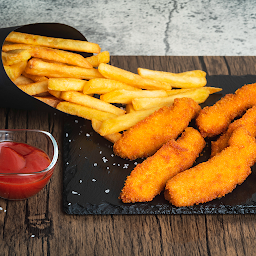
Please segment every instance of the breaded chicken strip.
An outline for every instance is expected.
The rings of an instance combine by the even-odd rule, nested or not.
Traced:
[[[236,91],[235,94],[228,94],[226,95],[212,106],[208,106],[202,109],[199,114],[196,120],[197,125],[201,133],[205,137],[212,137],[220,134],[224,132],[228,127],[231,121],[236,117],[240,115],[246,110],[256,104],[256,83],[254,84],[245,85]]]
[[[120,199],[125,203],[144,202],[153,200],[153,198],[163,190],[167,181],[178,173],[192,166],[195,160],[203,149],[205,145],[205,141],[199,132],[195,128],[188,127],[183,133],[181,137],[176,141],[172,139],[165,144],[152,156],[148,158],[140,164],[135,167],[135,168],[127,178],[123,189],[120,195]]]
[[[222,197],[226,194],[231,192],[237,185],[242,183],[248,176],[251,172],[251,166],[256,162],[256,143],[255,138],[251,136],[245,128],[239,128],[234,131],[229,141],[229,146],[217,155],[207,161],[176,175],[167,182],[165,190],[165,198],[177,207],[186,206],[191,206],[195,204],[204,203],[213,200],[213,199]]]
[[[164,107],[155,112],[151,115],[138,123],[125,132],[123,134],[121,138],[115,143],[113,148],[115,154],[123,158],[131,159],[131,160],[139,158],[147,157],[153,154],[166,142],[171,139],[176,139],[178,135],[182,133],[184,129],[188,126],[191,119],[195,118],[201,109],[201,108],[193,99],[187,98],[179,98],[174,101],[173,105],[168,107]]]
[[[256,106],[251,107],[253,108],[248,109],[244,115],[239,119],[230,124],[226,132],[219,137],[216,141],[212,141],[211,146],[211,156],[213,156],[220,152],[225,148],[228,146],[228,142],[234,130],[240,127],[245,127],[251,135],[255,137],[256,135]]]

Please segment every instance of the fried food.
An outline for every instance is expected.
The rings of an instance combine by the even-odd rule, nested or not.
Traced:
[[[157,81],[150,79],[141,77],[140,75],[131,72],[123,69],[112,66],[108,64],[102,63],[100,63],[98,69],[99,72],[106,78],[116,80],[127,84],[138,88],[147,89],[152,89],[156,90],[161,89],[170,89],[172,88],[170,84],[165,82]]]
[[[173,86],[171,87],[180,88],[195,88],[205,86],[207,82],[206,77],[206,72],[200,70],[186,71],[188,72],[178,73],[174,73],[161,71],[151,70],[143,68],[138,68],[138,74],[143,77],[157,80],[169,83]]]
[[[191,127],[187,127],[180,138],[176,142],[173,138],[165,144],[152,156],[148,158],[140,164],[135,167],[135,168],[127,178],[123,189],[120,195],[120,199],[125,203],[144,202],[150,201],[163,190],[167,181],[178,173],[183,171],[192,166],[195,160],[203,149],[205,145],[205,142],[199,131]]]
[[[256,104],[256,83],[253,84],[245,85],[236,91],[235,94],[228,94],[226,95],[212,106],[208,106],[202,109],[197,118],[196,122],[200,131],[204,137],[212,137],[220,134],[224,132],[228,127],[228,126],[235,117],[239,116],[246,110]]]
[[[98,70],[97,69],[89,68],[90,69],[80,67],[67,65],[62,63],[53,63],[41,60],[37,58],[33,58],[28,61],[28,65],[26,67],[25,72],[31,75],[35,75],[44,76],[51,78],[51,77],[60,78],[71,78],[86,79],[99,78],[103,76],[98,72]]]
[[[147,157],[153,154],[166,142],[171,139],[176,139],[178,135],[182,133],[184,129],[188,126],[191,119],[195,118],[201,109],[201,107],[193,100],[189,98],[179,98],[174,101],[173,105],[167,107],[163,107],[135,125],[125,132],[123,133],[122,138],[115,143],[113,148],[115,154],[121,157],[133,160],[133,159]]]
[[[256,135],[256,106],[251,107],[253,108],[248,109],[244,115],[239,119],[230,124],[226,132],[219,137],[216,141],[212,141],[211,144],[211,156],[214,156],[228,146],[228,142],[234,130],[240,127],[244,127],[249,131],[251,135],[255,137]]]
[[[20,43],[35,45],[46,46],[46,47],[62,49],[67,50],[83,52],[95,53],[99,53],[101,50],[98,44],[93,43],[85,41],[69,39],[57,38],[29,34],[12,31],[5,39],[7,42]]]
[[[178,174],[168,181],[166,185],[165,198],[177,207],[187,206],[191,206],[195,204],[204,203],[213,200],[213,199],[222,197],[226,194],[231,192],[237,185],[242,183],[248,176],[251,172],[251,166],[256,162],[256,143],[255,138],[251,136],[245,128],[241,127],[234,131],[229,141],[229,146],[218,154],[207,161]]]

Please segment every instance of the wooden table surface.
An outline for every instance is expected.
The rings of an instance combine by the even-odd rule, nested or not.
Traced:
[[[254,215],[86,215],[82,216],[68,215],[63,212],[62,201],[62,151],[59,160],[51,180],[41,192],[30,199],[18,201],[11,201],[0,199],[0,255],[111,255],[219,255],[255,255],[256,223]],[[113,56],[110,64],[135,72],[138,67],[142,67],[165,71],[180,72],[196,69],[203,69],[210,75],[240,75],[251,74],[256,75],[256,57],[153,57]],[[63,122],[62,118],[48,113],[8,109],[0,108],[0,129],[23,128],[41,129],[51,132],[56,138],[61,150],[61,143]]]

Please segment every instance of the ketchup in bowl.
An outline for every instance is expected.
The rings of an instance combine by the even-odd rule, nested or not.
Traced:
[[[56,155],[52,154],[52,159],[45,152],[38,148],[34,146],[21,142],[15,142],[9,140],[0,142],[0,197],[8,199],[25,199],[34,195],[40,191],[47,183],[52,175],[56,161]],[[37,131],[44,139],[48,136],[47,132]],[[34,133],[31,129],[29,133]],[[40,137],[40,142],[42,139]],[[54,162],[52,160],[53,158]]]

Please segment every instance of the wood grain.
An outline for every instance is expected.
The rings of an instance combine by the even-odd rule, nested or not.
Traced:
[[[60,157],[54,173],[49,183],[39,194],[27,200],[15,201],[0,200],[0,255],[143,255],[255,255],[254,244],[256,236],[255,215],[124,215],[114,215],[84,216],[66,215],[62,209],[62,156],[60,152]],[[210,75],[233,75],[256,74],[255,57],[218,57],[214,56],[202,57],[168,57],[162,56],[158,57],[114,56],[111,60],[111,64],[134,72],[140,67],[173,72],[181,72],[196,69],[203,69]],[[63,117],[54,114],[12,110],[0,108],[0,128],[30,128],[41,129],[51,132],[56,138],[61,150]]]

